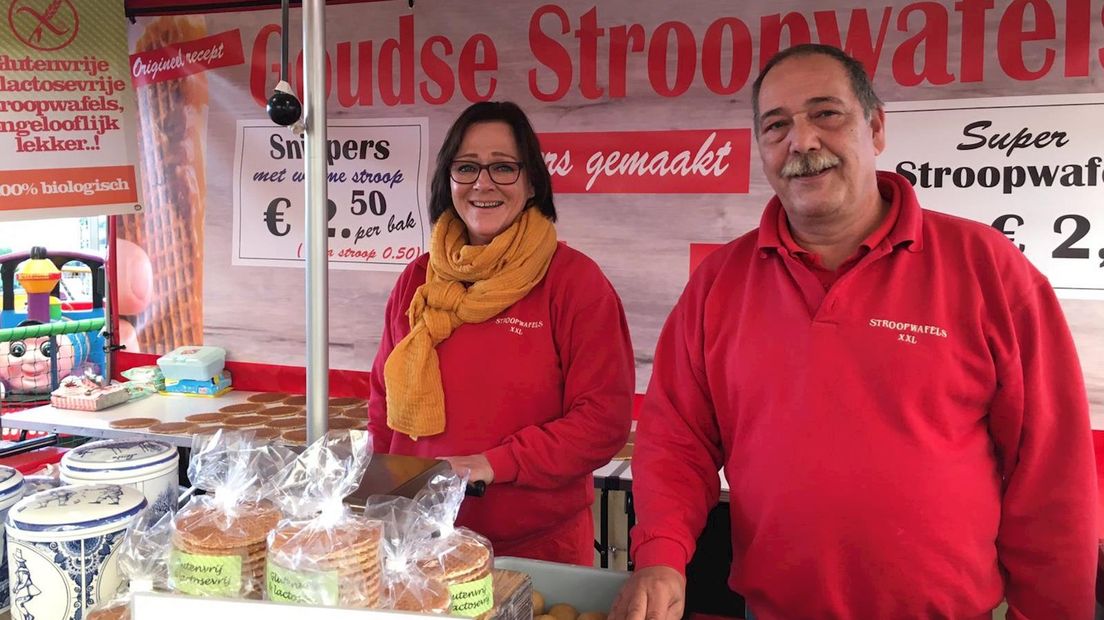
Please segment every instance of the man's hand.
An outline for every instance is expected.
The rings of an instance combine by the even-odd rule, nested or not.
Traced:
[[[672,568],[664,566],[656,566],[637,570],[630,578],[617,597],[607,620],[679,620],[683,614],[685,600],[686,580],[679,572]]]
[[[481,454],[476,455],[448,457],[440,457],[449,462],[454,472],[458,474],[468,473],[468,483],[473,483],[478,481],[482,481],[488,485],[492,483],[494,479],[494,472],[487,458]]]

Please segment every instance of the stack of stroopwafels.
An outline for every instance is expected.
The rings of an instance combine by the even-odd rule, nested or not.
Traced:
[[[451,599],[448,588],[437,579],[428,577],[423,580],[410,578],[390,581],[385,584],[385,608],[394,610],[420,613],[445,614],[449,612]]]
[[[454,585],[467,583],[481,579],[490,574],[492,563],[492,557],[489,549],[478,541],[466,536],[455,536],[456,544],[451,546],[444,552],[420,563],[420,567],[428,576],[439,579],[448,585]]]
[[[278,599],[273,592],[272,565],[304,575],[328,573],[337,577],[337,600],[326,600],[322,591],[297,593],[309,599],[308,603],[358,608],[379,607],[382,599],[380,545],[383,528],[379,522],[347,518],[332,528],[320,527],[317,521],[297,522],[283,522],[269,537],[268,553],[269,573],[269,598]]]
[[[264,572],[268,535],[275,528],[281,517],[280,511],[269,501],[243,503],[236,507],[235,514],[228,514],[212,503],[190,505],[175,518],[172,544],[174,551],[195,556],[214,556],[219,557],[236,556],[241,558],[241,576],[239,593],[246,598],[261,598],[264,586]],[[177,580],[180,576],[170,574],[170,588],[189,594],[204,594],[189,588]]]
[[[419,563],[419,567],[429,578],[438,580],[447,586],[456,586],[480,581],[490,576],[493,563],[493,559],[489,546],[465,532],[457,532],[441,542],[436,553]],[[493,616],[494,608],[479,614],[471,614],[466,606],[470,602],[453,599],[451,609],[452,614],[483,619]],[[486,584],[487,596],[493,596],[492,583]]]

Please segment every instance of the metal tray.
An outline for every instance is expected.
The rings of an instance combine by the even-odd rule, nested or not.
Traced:
[[[592,611],[608,613],[619,591],[630,576],[629,572],[593,568],[513,557],[495,557],[495,568],[523,572],[529,574],[533,582],[533,588],[544,596],[547,608],[557,603],[568,603],[581,613]]]

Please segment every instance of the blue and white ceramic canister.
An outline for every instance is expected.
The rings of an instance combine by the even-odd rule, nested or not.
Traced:
[[[24,477],[24,494],[29,495],[39,491],[60,487],[63,483],[59,479],[51,476],[43,475],[32,475]]]
[[[3,556],[0,560],[0,613],[6,612],[9,607],[9,593],[7,556],[5,548],[6,537],[4,533],[3,523],[10,508],[21,499],[25,488],[24,478],[20,472],[10,467],[0,465],[0,552]]]
[[[24,497],[10,509],[6,521],[10,592],[10,612],[12,620],[80,620],[90,607],[115,595],[120,584],[117,551],[128,526],[148,504],[141,492],[131,487],[114,484],[65,485]]]
[[[99,441],[85,444],[66,453],[61,460],[61,480],[68,484],[111,483],[131,486],[140,490],[146,498],[157,518],[176,507],[179,492],[178,451],[174,446],[164,442],[146,439],[124,439]]]

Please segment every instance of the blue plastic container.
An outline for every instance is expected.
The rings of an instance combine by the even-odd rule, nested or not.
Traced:
[[[176,349],[158,359],[157,364],[161,370],[166,382],[187,380],[198,381],[208,381],[222,373],[225,363],[226,351],[220,347],[208,346],[184,346]]]

